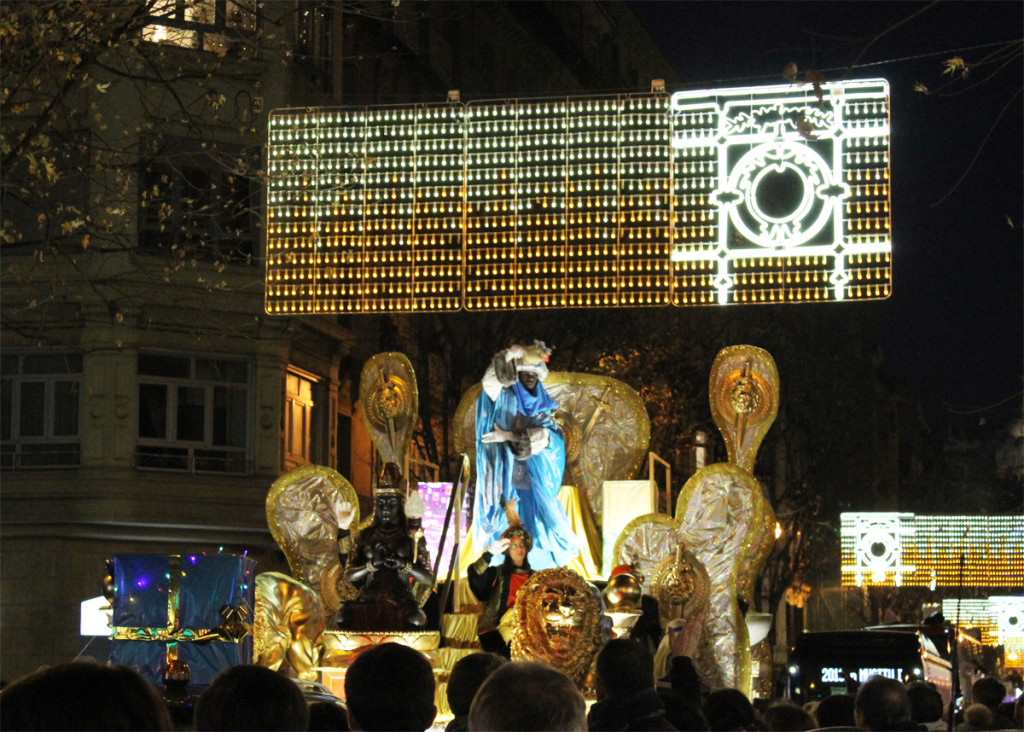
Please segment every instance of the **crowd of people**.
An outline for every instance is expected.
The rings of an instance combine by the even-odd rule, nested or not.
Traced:
[[[512,660],[483,650],[463,657],[452,667],[446,695],[453,715],[444,732],[499,730],[762,730],[768,732],[779,730],[947,730],[949,712],[936,688],[926,682],[903,683],[879,676],[867,680],[854,695],[837,695],[801,706],[787,700],[750,700],[737,689],[704,690],[687,657],[674,657],[668,678],[656,680],[653,658],[645,645],[623,637],[607,643],[595,659],[593,683],[597,698],[589,707],[579,688],[560,670],[539,661]],[[359,654],[345,677],[346,706],[331,700],[311,700],[292,678],[258,665],[233,666],[221,672],[182,717],[180,708],[170,708],[153,685],[129,668],[79,661],[49,667],[21,679],[0,691],[0,730],[429,730],[437,721],[434,672],[424,654],[401,644],[387,642]],[[1024,696],[1004,704],[1005,688],[1000,680],[986,676],[972,685],[972,702],[954,721],[955,730],[1011,730],[1024,728]]]

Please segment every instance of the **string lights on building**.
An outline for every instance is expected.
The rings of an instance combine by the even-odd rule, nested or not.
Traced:
[[[272,112],[269,126],[267,311],[275,314],[623,307],[886,298],[890,289],[888,84],[876,80],[829,84],[820,100],[810,87],[762,87],[667,95],[662,93],[347,109],[307,108]]]

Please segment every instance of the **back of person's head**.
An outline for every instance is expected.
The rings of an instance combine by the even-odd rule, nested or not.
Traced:
[[[603,696],[616,697],[624,697],[654,687],[655,683],[653,658],[647,648],[637,641],[625,638],[616,638],[608,642],[597,655],[595,670],[599,699]]]
[[[758,728],[753,706],[747,697],[739,690],[730,688],[713,690],[705,700],[703,706],[703,711],[711,730],[721,731],[752,730]]]
[[[990,729],[993,723],[994,716],[992,710],[987,706],[981,703],[973,703],[964,710],[963,725],[962,729],[969,730],[986,730]]]
[[[435,683],[431,664],[422,653],[399,643],[387,642],[360,653],[347,671],[344,684],[350,728],[354,730],[376,731],[383,730],[422,732],[431,726],[436,715],[436,708],[434,703]]]
[[[348,732],[349,728],[346,709],[340,703],[324,700],[314,702],[309,705],[309,716],[308,731],[313,732]]]
[[[195,705],[193,725],[197,732],[220,730],[306,730],[308,726],[308,707],[301,689],[296,682],[279,672],[257,665],[237,665],[221,671],[201,694]]]
[[[911,706],[905,687],[900,681],[880,676],[873,676],[859,688],[855,701],[855,717],[858,727],[874,731],[907,729],[911,716]]]
[[[814,713],[819,727],[855,727],[854,708],[854,697],[847,694],[839,694],[824,698],[818,705]]]
[[[468,715],[473,698],[480,687],[489,675],[497,668],[508,661],[504,657],[494,653],[484,652],[476,652],[465,656],[455,663],[450,674],[446,694],[450,709],[454,715],[459,716]]]
[[[0,730],[172,730],[168,709],[152,685],[136,672],[124,666],[105,666],[95,662],[71,662],[40,670],[5,687],[0,695]]]
[[[789,701],[778,701],[769,705],[762,715],[762,721],[764,728],[770,732],[800,732],[817,728],[817,722],[812,715],[801,707]]]
[[[553,732],[579,732],[587,730],[586,705],[582,694],[564,673],[545,663],[537,661],[514,661],[501,666],[491,673],[477,693],[472,703],[469,715],[469,729],[482,732],[523,731],[546,730]]]
[[[928,723],[938,721],[942,717],[944,706],[942,696],[933,683],[925,681],[915,681],[906,685],[906,690],[911,706],[911,720],[917,723]]]
[[[981,704],[993,710],[999,707],[1003,700],[1006,693],[1005,685],[997,677],[983,677],[972,684],[972,702]]]

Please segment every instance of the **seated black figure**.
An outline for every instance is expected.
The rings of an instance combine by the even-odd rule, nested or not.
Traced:
[[[433,581],[425,539],[411,533],[404,509],[404,493],[401,489],[403,482],[397,465],[387,464],[374,492],[375,508],[373,523],[359,534],[346,566],[345,579],[360,588],[356,599],[342,604],[338,617],[338,625],[341,630],[382,631],[422,630],[427,619],[413,593],[413,582],[432,585]]]

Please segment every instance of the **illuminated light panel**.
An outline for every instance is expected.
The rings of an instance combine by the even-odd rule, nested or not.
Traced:
[[[903,551],[904,539],[913,535],[913,514],[899,513],[872,513],[868,514],[842,514],[844,558],[846,554],[846,539],[847,531],[852,537],[852,552],[854,560],[851,564],[843,563],[842,572],[853,572],[855,585],[860,587],[866,579],[872,584],[885,584],[888,578],[896,586],[902,585],[904,573],[914,573],[915,566],[903,563]]]
[[[430,554],[431,568],[439,557],[437,551],[439,547],[449,500],[453,489],[453,484],[449,482],[422,482],[417,484],[420,496],[424,503],[424,514],[422,520],[424,536]],[[438,581],[446,578],[455,538],[453,525],[445,538],[445,548],[438,564]],[[467,535],[469,523],[469,507],[467,503],[463,507],[460,519],[460,538],[464,539]]]
[[[668,304],[670,295],[668,212],[672,154],[666,138],[668,99],[663,96],[529,100],[467,105],[467,213],[465,309],[471,310],[605,306],[647,306]]]
[[[461,251],[464,200],[463,183],[462,107],[458,105],[424,105],[410,108],[286,110],[272,115],[269,128],[268,193],[267,312],[280,314],[458,310],[464,285]]]
[[[417,312],[425,311],[674,306],[885,298],[891,290],[888,165],[888,84],[878,80],[826,85],[826,104],[821,108],[809,87],[767,87],[692,93],[532,99],[394,107],[285,109],[272,112],[269,123],[266,306],[270,314]],[[814,123],[818,141],[794,136],[796,114]]]
[[[1003,645],[1006,666],[1024,667],[1024,597],[1016,596],[992,596],[985,599],[945,599],[942,603],[942,613],[945,618],[963,628],[971,628],[980,630],[982,644],[994,646]]]
[[[892,586],[920,586],[934,589],[964,586],[1021,589],[1024,585],[1024,516],[918,516],[900,513],[843,513],[841,517],[842,561],[842,585],[847,586],[877,585]]]
[[[675,287],[682,304],[811,302],[886,298],[891,293],[888,84],[883,80],[866,80],[826,86],[820,101],[811,87],[790,85],[673,93],[672,97],[673,145],[677,152],[676,196],[680,199],[673,252]]]

